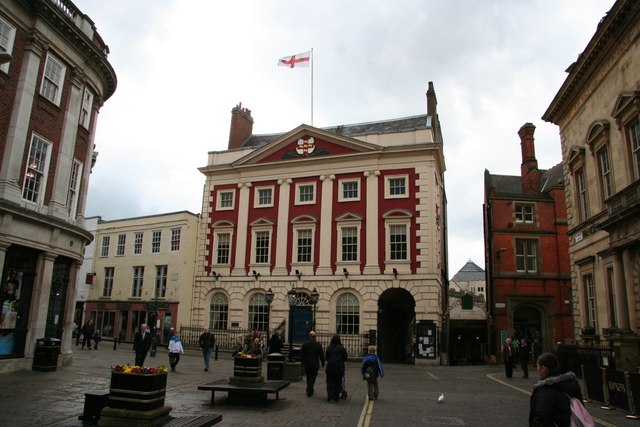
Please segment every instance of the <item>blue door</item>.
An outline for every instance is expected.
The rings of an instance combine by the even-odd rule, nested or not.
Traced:
[[[292,341],[305,341],[308,339],[308,335],[311,330],[312,324],[312,306],[293,306],[289,308],[292,310]]]

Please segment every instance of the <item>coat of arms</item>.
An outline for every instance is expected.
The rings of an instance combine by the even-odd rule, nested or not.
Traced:
[[[300,156],[306,157],[310,155],[315,149],[315,144],[313,136],[307,138],[303,137],[298,140],[297,145],[296,151]]]

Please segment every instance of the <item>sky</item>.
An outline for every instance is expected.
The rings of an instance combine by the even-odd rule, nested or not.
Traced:
[[[484,269],[484,248],[482,214],[484,173],[520,175],[521,156],[518,129],[527,122],[535,124],[536,155],[540,169],[548,169],[562,161],[558,127],[540,119],[565,79],[568,66],[576,60],[594,34],[599,21],[613,5],[613,0],[453,0],[367,0],[353,1],[255,0],[233,1],[182,0],[74,0],[77,7],[91,18],[110,51],[108,58],[118,77],[117,91],[99,110],[95,145],[99,154],[90,181],[85,215],[111,220],[186,210],[200,214],[205,177],[196,168],[206,166],[208,152],[227,149],[232,108],[239,103],[252,112],[254,134],[284,133],[303,123],[311,124],[311,68],[290,69],[276,66],[279,58],[313,49],[313,126],[323,127],[391,119],[426,114],[426,93],[429,81],[434,83],[443,135],[446,167],[445,185],[448,201],[449,274],[451,278],[469,259]]]

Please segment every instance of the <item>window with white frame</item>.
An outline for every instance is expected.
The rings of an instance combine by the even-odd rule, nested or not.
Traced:
[[[603,202],[609,197],[613,194],[613,179],[609,157],[608,146],[604,145],[597,153],[598,167],[602,197]]]
[[[359,245],[359,241],[358,237],[359,231],[357,226],[343,226],[339,228],[340,234],[340,251],[341,255],[340,260],[343,262],[358,262]]]
[[[336,332],[339,334],[359,334],[359,329],[360,318],[359,315],[359,302],[356,296],[351,293],[343,293],[336,299]]]
[[[269,207],[273,206],[274,201],[273,200],[273,187],[255,187],[255,200],[254,205],[256,208],[263,207]]]
[[[143,245],[143,232],[136,232],[134,235],[134,254],[140,254],[142,253]]]
[[[80,114],[80,125],[84,127],[85,129],[89,130],[93,103],[94,96],[91,90],[86,86],[84,90],[82,104]]]
[[[389,224],[388,231],[389,229],[389,258],[393,261],[404,261],[408,259],[408,245],[407,224]]]
[[[231,240],[231,232],[216,232],[214,239],[215,255],[215,264],[222,265],[228,265],[230,262]]]
[[[166,294],[167,282],[167,277],[168,265],[158,265],[156,267],[155,290],[154,298],[165,298]]]
[[[581,168],[574,173],[577,199],[577,208],[580,222],[586,221],[589,214],[588,207],[587,190],[584,175],[584,169]]]
[[[295,230],[297,235],[296,242],[296,263],[311,263],[313,259],[312,257],[313,241],[313,230],[309,228]]]
[[[532,224],[534,221],[534,205],[530,204],[522,203],[515,203],[515,222],[522,224]]]
[[[109,256],[110,236],[102,236],[101,249],[100,257],[107,257]]]
[[[3,50],[10,54],[13,52],[13,47],[15,39],[16,29],[6,21],[0,17],[0,51]],[[7,63],[0,65],[0,71],[7,73],[9,69],[10,63]]]
[[[210,313],[209,330],[226,330],[228,323],[228,299],[226,295],[220,292],[217,292],[212,295],[210,306]]]
[[[41,95],[59,107],[61,98],[63,87],[66,70],[66,67],[56,58],[49,52],[47,55],[44,72],[41,85],[40,92]]]
[[[33,133],[30,146],[23,186],[22,197],[26,200],[40,205],[42,204],[45,190],[51,153],[51,148],[52,144]]]
[[[134,266],[133,269],[132,292],[131,295],[133,297],[141,297],[142,293],[144,274],[144,266]]]
[[[104,279],[103,290],[103,297],[111,297],[113,288],[114,274],[114,267],[106,267],[104,270],[105,275]]]
[[[175,228],[171,229],[171,240],[170,249],[172,252],[181,250],[180,249],[181,239],[181,229],[179,228]]]
[[[340,190],[338,199],[340,202],[349,201],[356,201],[360,200],[359,183],[359,179],[346,179],[339,181]]]
[[[161,248],[161,240],[162,232],[159,230],[157,230],[152,232],[152,253],[159,253]]]
[[[640,120],[637,120],[627,127],[627,132],[629,143],[630,157],[632,169],[633,177],[635,181],[640,180]]]
[[[254,232],[254,255],[255,253],[254,262],[257,264],[265,264],[269,263],[270,241],[270,231],[262,231],[258,230]]]
[[[67,206],[69,214],[71,218],[75,218],[76,212],[77,211],[78,197],[80,186],[83,164],[80,162],[74,159],[73,164],[71,170],[67,200]]]
[[[217,210],[232,210],[234,207],[234,191],[230,190],[222,190],[217,193]]]
[[[123,256],[125,255],[126,235],[127,234],[119,234],[117,240],[116,252],[116,256]]]
[[[296,205],[309,204],[315,204],[315,187],[316,187],[315,183],[298,183],[295,188],[296,188]]]
[[[269,307],[264,293],[257,293],[252,295],[249,302],[248,313],[248,329],[254,331],[267,332],[269,325]]]
[[[408,198],[408,175],[395,175],[393,176],[387,176],[385,180],[385,198]]]
[[[516,239],[516,269],[518,272],[529,273],[533,273],[537,272],[537,240],[533,239]]]
[[[598,329],[595,286],[592,274],[584,274],[582,279],[586,305],[586,314],[585,325],[589,327],[593,327],[597,331]]]

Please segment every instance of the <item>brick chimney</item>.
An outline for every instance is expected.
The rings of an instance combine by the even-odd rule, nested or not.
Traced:
[[[242,147],[242,146],[252,134],[253,120],[251,116],[251,111],[242,107],[242,103],[240,103],[232,109],[231,113],[232,113],[229,138],[228,149],[233,149]]]
[[[534,137],[535,127],[532,123],[525,123],[518,132],[521,142],[522,159],[521,170],[521,178],[522,192],[526,194],[538,194],[540,191],[540,173],[535,155]]]

